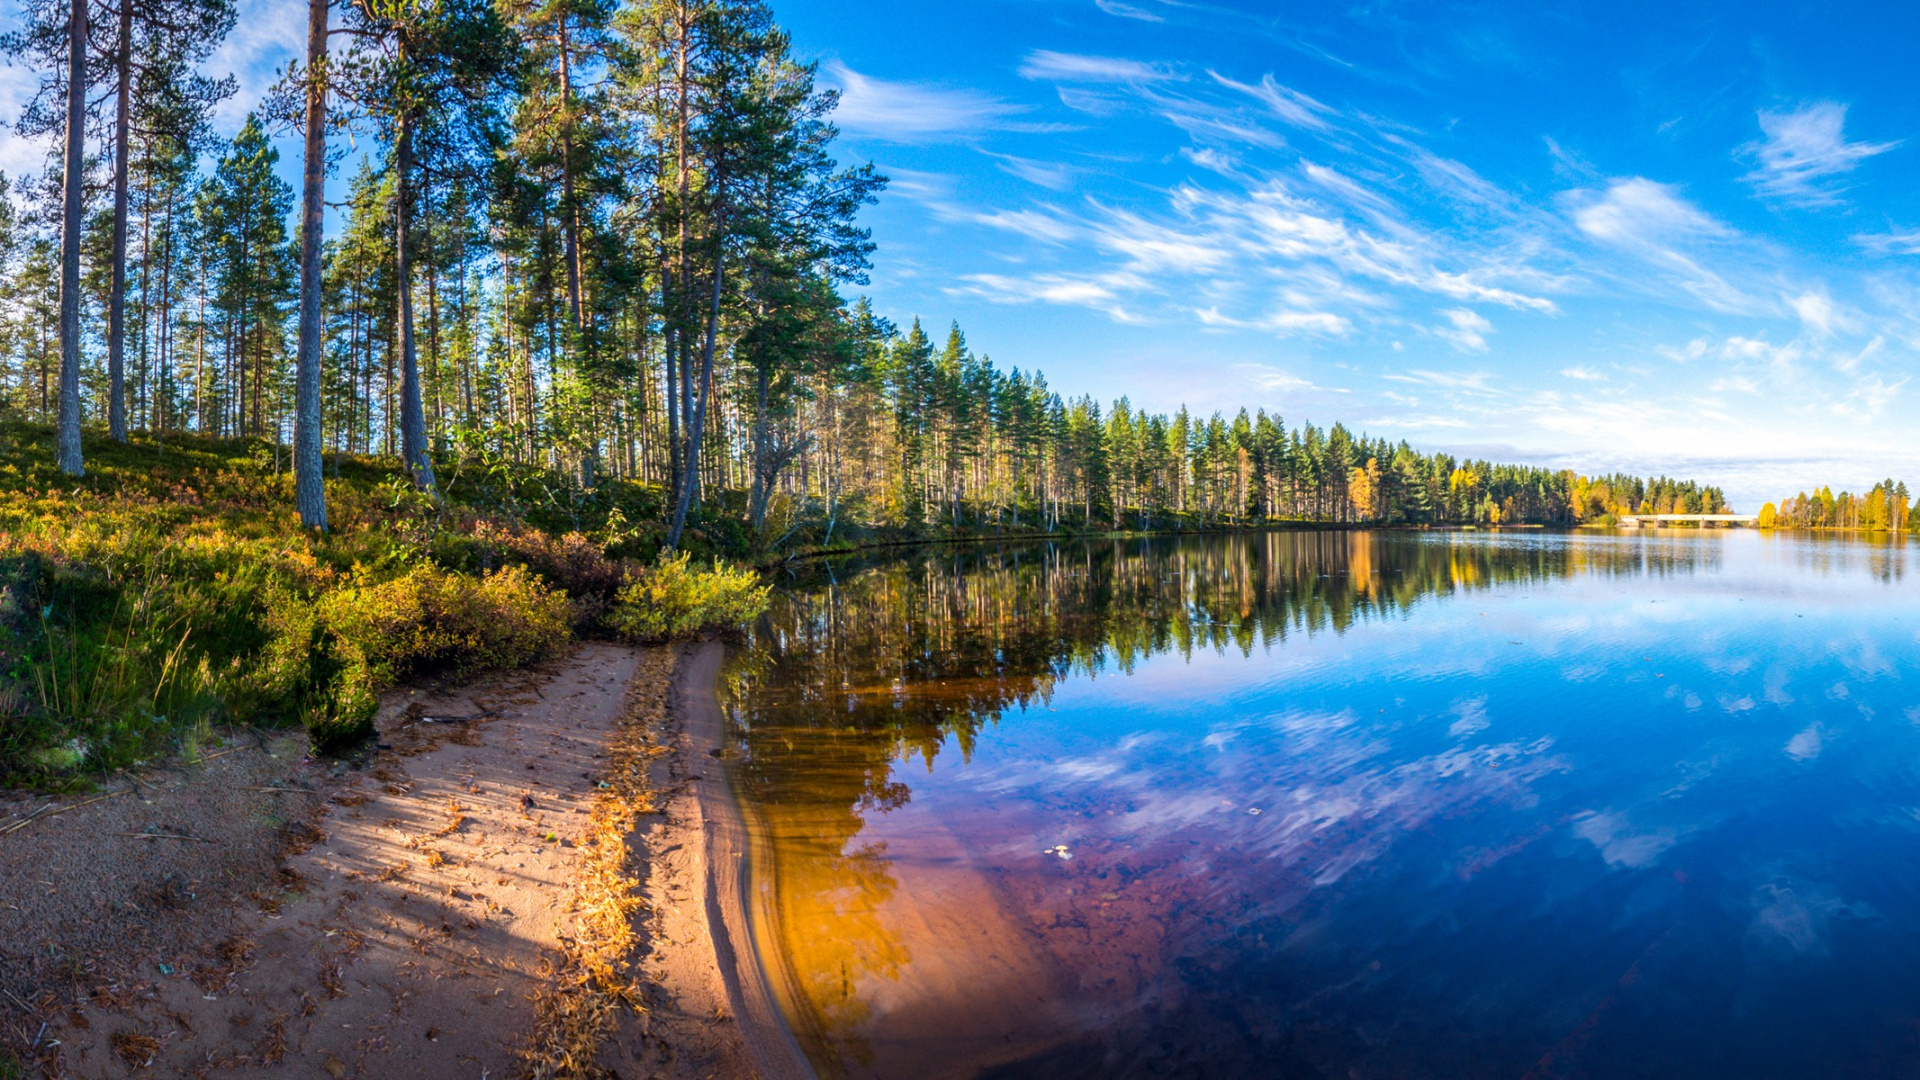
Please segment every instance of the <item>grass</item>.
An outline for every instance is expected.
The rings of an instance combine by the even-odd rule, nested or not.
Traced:
[[[697,568],[686,556],[659,561],[659,490],[620,482],[583,490],[566,477],[475,453],[440,466],[446,485],[440,502],[413,491],[395,460],[351,457],[327,460],[331,532],[321,536],[299,528],[283,452],[261,441],[137,437],[124,446],[89,437],[86,477],[67,478],[54,467],[52,430],[44,426],[0,422],[0,784],[63,788],[135,763],[198,750],[219,724],[304,725],[318,749],[338,749],[367,734],[379,694],[395,684],[533,663],[582,634],[652,640],[736,623],[757,615],[766,595],[748,571]]]

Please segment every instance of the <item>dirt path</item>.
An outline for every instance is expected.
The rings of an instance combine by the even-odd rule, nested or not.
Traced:
[[[744,902],[745,834],[721,765],[725,721],[713,695],[723,648],[713,643],[644,651],[590,644],[543,668],[489,678],[457,691],[403,695],[382,708],[378,750],[355,764],[311,759],[298,736],[252,736],[200,764],[118,779],[110,797],[0,802],[0,829],[41,813],[0,840],[0,1039],[48,1077],[452,1077],[498,1080],[552,1070],[553,1061],[526,1056],[537,1024],[548,1041],[579,969],[580,899],[596,903],[582,846],[624,791],[635,826],[613,860],[626,885],[640,890],[632,952],[613,966],[637,1004],[591,1029],[602,1076],[803,1080],[811,1075],[756,974]],[[622,783],[621,767],[647,773],[640,783]]]
[[[56,1013],[42,1039],[49,1076],[109,1077],[129,1074],[310,1077],[510,1077],[546,966],[557,959],[575,841],[596,782],[594,775],[642,654],[606,646],[587,646],[548,669],[488,680],[462,692],[414,697],[383,709],[380,752],[367,769],[325,769],[288,754],[284,744],[231,768],[240,775],[197,775],[146,792],[144,803],[108,799],[0,840],[0,875],[35,874],[41,852],[62,854],[48,891],[108,898],[51,921],[41,912],[18,913],[61,938],[65,958],[84,942],[92,965],[66,987],[49,987],[45,963],[23,982],[28,990],[79,990],[86,1000]],[[211,910],[170,919],[164,899],[130,905],[168,889]],[[298,787],[311,793],[235,792],[234,779],[269,781],[238,788]],[[151,832],[173,838],[106,840],[121,832]],[[112,955],[116,936],[143,948]]]

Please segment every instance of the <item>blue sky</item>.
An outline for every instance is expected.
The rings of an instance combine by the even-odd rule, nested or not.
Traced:
[[[1172,0],[981,0],[907,4],[874,0],[775,0],[799,53],[842,91],[843,159],[875,161],[894,183],[869,217],[879,248],[869,296],[901,322],[918,314],[938,333],[957,317],[975,347],[1004,365],[1043,369],[1056,390],[1208,412],[1245,405],[1452,450],[1581,467],[1686,474],[1727,485],[1742,508],[1819,481],[1861,487],[1888,473],[1920,482],[1920,435],[1907,420],[1920,333],[1920,192],[1903,182],[1920,150],[1920,77],[1907,54],[1920,35],[1920,7],[1797,3],[1194,3]],[[303,3],[242,0],[239,29],[208,67],[239,74],[243,89],[220,120],[229,132],[303,39]],[[36,167],[42,152],[0,131],[0,170]],[[13,116],[26,73],[0,66],[0,113]]]
[[[1920,440],[1908,418],[1920,328],[1920,193],[1905,181],[1920,154],[1920,80],[1910,59],[1920,7],[1791,3],[1224,4],[1139,0],[995,0],[942,4],[785,0],[777,9],[799,48],[840,88],[847,157],[874,159],[895,182],[871,220],[879,246],[871,295],[894,315],[960,320],[974,346],[1005,364],[1043,368],[1057,390],[1212,411],[1245,404],[1445,448],[1590,467],[1685,473],[1726,484],[1742,504],[1821,480],[1862,486],[1887,473],[1919,476]]]

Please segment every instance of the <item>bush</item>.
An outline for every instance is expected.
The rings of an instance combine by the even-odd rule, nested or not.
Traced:
[[[381,690],[424,675],[462,677],[483,670],[521,666],[552,654],[570,640],[567,599],[516,566],[479,578],[424,565],[386,582],[347,585],[304,605],[291,596],[278,597],[272,605],[273,644],[269,656],[270,680],[283,695],[300,703],[301,717],[317,749],[332,749],[369,733]]]
[[[486,572],[504,566],[522,566],[538,575],[551,586],[562,590],[590,613],[587,622],[605,608],[624,581],[623,566],[608,557],[601,547],[579,531],[556,536],[514,524],[482,519],[472,524],[470,538],[471,561]]]
[[[650,565],[664,533],[660,490],[621,480],[583,488],[566,475],[507,460],[477,444],[446,466],[440,501],[417,494],[397,461],[328,454],[329,533],[307,532],[292,509],[292,479],[271,444],[170,432],[163,440],[136,434],[127,445],[89,438],[86,477],[68,477],[55,466],[52,427],[0,420],[0,785],[72,785],[85,776],[177,753],[192,755],[219,723],[305,723],[318,748],[334,748],[367,733],[380,691],[411,678],[525,664],[567,643],[570,627],[611,627],[630,637],[651,640],[751,619],[765,599],[745,571],[693,571],[686,560]],[[718,500],[683,541],[698,552],[739,554],[738,506]],[[623,591],[631,600],[606,620]]]
[[[616,596],[614,606],[605,619],[606,626],[627,641],[654,642],[693,634],[705,630],[737,627],[757,617],[766,609],[771,588],[760,584],[757,575],[749,569],[719,565],[703,570],[691,568],[689,553],[663,556],[651,567],[633,571]]]

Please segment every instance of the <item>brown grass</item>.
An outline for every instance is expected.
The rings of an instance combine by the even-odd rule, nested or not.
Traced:
[[[133,1032],[121,1032],[113,1035],[110,1041],[117,1055],[132,1069],[144,1069],[150,1067],[162,1048],[160,1040],[151,1036]]]
[[[603,786],[592,804],[569,899],[576,919],[573,935],[561,935],[564,953],[559,968],[536,999],[536,1021],[522,1052],[523,1074],[531,1080],[596,1080],[612,1075],[597,1060],[623,1009],[642,1010],[641,986],[627,970],[637,943],[633,920],[642,903],[637,870],[626,840],[641,817],[655,810],[655,795],[648,778],[649,761],[658,753],[653,740],[674,666],[673,652],[661,648],[643,656],[630,684],[621,719],[609,742]]]

